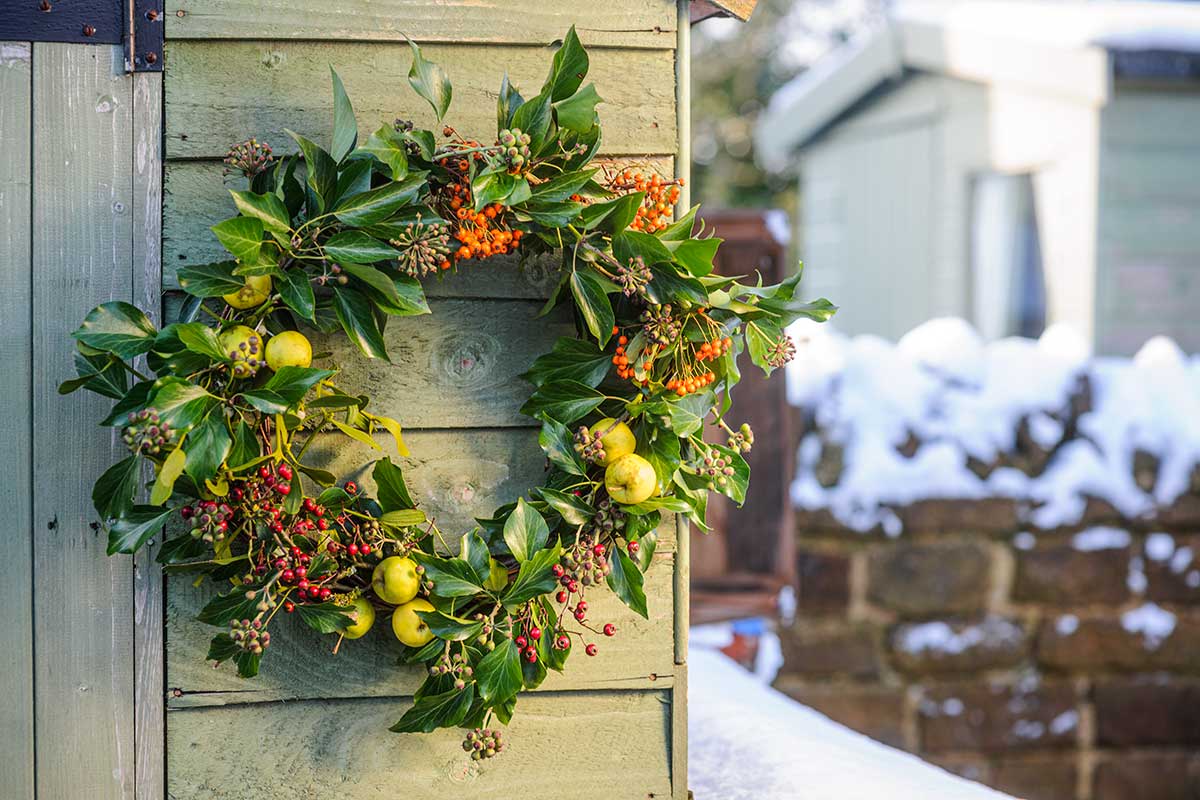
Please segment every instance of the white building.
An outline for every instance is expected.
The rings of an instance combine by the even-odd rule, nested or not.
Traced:
[[[852,333],[876,333],[896,338],[930,316],[966,316],[989,338],[1018,333],[1035,335],[1050,322],[1070,322],[1102,352],[1130,353],[1152,334],[1167,333],[1192,352],[1200,346],[1200,5],[1153,2],[967,2],[900,3],[884,26],[841,49],[775,94],[755,133],[759,160],[771,170],[797,170],[801,184],[800,251],[809,266],[806,294],[828,296],[841,306],[837,326]]]

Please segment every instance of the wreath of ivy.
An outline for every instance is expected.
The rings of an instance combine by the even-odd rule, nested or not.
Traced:
[[[179,283],[189,296],[176,322],[159,329],[134,305],[112,301],[93,309],[75,332],[77,378],[63,383],[60,393],[86,388],[116,401],[103,426],[120,427],[131,454],[97,479],[92,499],[108,530],[108,554],[135,552],[163,533],[157,557],[169,572],[195,572],[228,589],[208,602],[198,619],[224,629],[211,640],[210,661],[232,661],[241,677],[255,676],[280,611],[341,643],[368,633],[376,617],[391,613],[395,630],[427,643],[402,647],[401,662],[424,665],[429,675],[392,731],[425,733],[441,727],[470,727],[463,745],[474,759],[490,757],[505,747],[490,721],[509,722],[520,691],[534,688],[578,648],[593,656],[616,626],[589,624],[586,595],[605,585],[636,613],[647,616],[642,576],[652,561],[662,514],[682,514],[703,529],[709,491],[744,501],[753,433],[725,422],[742,350],[768,375],[794,352],[784,328],[800,316],[823,321],[835,310],[826,300],[804,303],[794,296],[800,274],[772,287],[712,274],[719,239],[694,234],[696,208],[671,222],[680,182],[635,170],[596,166],[601,134],[587,54],[571,28],[537,94],[526,100],[505,76],[499,90],[496,139],[488,145],[396,120],[360,141],[351,102],[333,70],[333,135],[329,150],[293,132],[299,153],[278,157],[254,139],[232,148],[225,163],[248,178],[248,190],[230,192],[239,214],[212,227],[230,260],[179,269]],[[313,366],[306,331],[344,334],[369,358],[388,359],[382,332],[389,318],[430,314],[421,283],[479,260],[510,253],[561,254],[562,276],[542,314],[565,302],[573,314],[579,336],[562,338],[523,375],[533,390],[521,411],[541,422],[539,441],[549,463],[545,482],[452,541],[422,512],[392,459],[373,464],[374,498],[304,459],[317,437],[340,434],[378,449],[374,434],[390,433],[401,456],[408,455],[398,421],[369,410],[368,400],[337,388],[338,368]],[[448,76],[412,43],[411,85],[442,122],[453,97]],[[724,430],[727,444],[710,444],[701,437],[706,422]],[[612,473],[622,458],[635,478],[621,490]]]

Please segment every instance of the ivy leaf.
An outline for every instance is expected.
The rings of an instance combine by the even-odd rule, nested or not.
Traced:
[[[130,455],[107,469],[95,483],[92,492],[93,505],[103,520],[115,519],[132,509],[134,504],[134,496],[137,490],[140,467],[139,460],[136,456]]]
[[[404,479],[402,470],[386,457],[377,461],[372,472],[372,476],[377,488],[377,499],[384,512],[416,508]]]
[[[611,337],[615,316],[605,288],[598,278],[591,273],[576,269],[570,275],[570,288],[578,309],[588,328],[599,343],[602,348]]]
[[[241,393],[241,398],[252,407],[265,414],[272,415],[284,414],[288,411],[289,405],[282,396],[272,391],[264,389],[255,389]]]
[[[597,229],[613,234],[624,231],[635,218],[638,209],[642,204],[645,192],[636,192],[608,201],[594,203],[585,207],[581,213],[583,226],[587,230]]]
[[[671,485],[673,475],[681,463],[680,440],[676,434],[651,428],[642,432],[638,439],[636,452],[647,460],[654,468],[659,485],[665,487]]]
[[[168,376],[157,381],[147,404],[156,408],[161,418],[177,431],[186,431],[203,419],[220,401],[204,389],[182,378]]]
[[[304,157],[307,175],[306,182],[318,201],[318,211],[324,211],[335,195],[338,175],[336,162],[326,151],[307,138],[292,131],[286,131],[298,144]]]
[[[334,103],[333,118],[334,122],[331,146],[331,155],[334,160],[340,162],[346,154],[353,150],[357,139],[357,126],[351,102],[346,92],[342,81],[336,71],[330,66],[331,77],[333,86]]]
[[[57,389],[59,395],[67,395],[85,387],[92,391],[112,399],[120,400],[125,397],[128,389],[128,383],[126,371],[121,359],[108,353],[90,356],[77,351],[74,355],[74,361],[78,377],[62,382]]]
[[[549,90],[548,95],[554,102],[574,95],[589,71],[589,57],[578,37],[573,24],[553,58],[550,72],[543,87],[543,91]]]
[[[426,173],[414,173],[401,180],[395,180],[377,188],[355,194],[344,199],[333,212],[340,221],[353,227],[364,227],[386,220],[402,207],[413,203],[426,183]]]
[[[197,322],[176,323],[171,326],[179,340],[187,350],[217,362],[223,362],[227,360],[227,356],[222,347],[215,331],[207,325]]]
[[[657,511],[666,511],[674,513],[686,513],[691,511],[691,507],[687,501],[681,498],[673,496],[665,496],[661,497],[652,497],[637,504],[623,506],[622,510],[629,514],[642,515]]]
[[[432,314],[423,287],[418,279],[390,270],[375,270],[390,282],[385,289],[378,289],[373,285],[368,285],[367,293],[378,309],[391,316],[411,316]],[[352,265],[344,265],[345,269],[353,274]],[[369,269],[360,265],[358,269]]]
[[[680,438],[691,436],[702,429],[704,419],[715,402],[715,396],[711,390],[706,389],[700,392],[689,394],[677,400],[664,400],[656,401],[648,405],[644,413],[653,417],[656,424],[672,431]]]
[[[502,130],[512,127],[512,119],[516,109],[523,104],[524,99],[516,88],[511,83],[506,71],[503,76],[498,94],[497,111],[497,129]]]
[[[164,509],[156,506],[136,505],[123,516],[114,521],[109,530],[107,554],[111,556],[117,553],[132,554],[142,547],[148,540],[162,529],[167,520],[175,511],[171,508]]]
[[[489,576],[491,559],[487,545],[477,532],[471,531],[466,533],[461,537],[458,557],[468,563],[479,577]]]
[[[120,301],[111,301],[96,307],[89,312],[80,326],[72,335],[77,341],[94,349],[109,352],[123,359],[128,359],[147,352],[153,347],[157,331],[147,316],[139,309],[128,303]]]
[[[554,564],[558,563],[561,553],[561,546],[557,544],[537,552],[520,566],[517,576],[507,588],[501,598],[506,607],[513,608],[540,595],[545,594],[553,590],[557,584],[557,579],[552,572]]]
[[[243,650],[237,653],[233,658],[239,677],[245,679],[256,677],[259,671],[262,653],[254,653]]]
[[[555,380],[576,381],[593,388],[600,384],[612,366],[611,357],[591,341],[570,337],[560,337],[555,343],[551,352],[539,357],[527,372],[520,376],[536,386]]]
[[[235,274],[241,275],[248,274],[240,268],[246,265],[258,265],[261,259],[263,228],[262,222],[256,218],[239,216],[221,222],[211,228],[222,245],[239,261],[241,266],[235,270]]]
[[[515,643],[512,639],[502,638],[494,649],[481,659],[475,671],[480,695],[486,704],[495,704],[516,695],[523,686],[521,659]]]
[[[181,288],[190,295],[201,298],[222,296],[236,292],[244,286],[244,279],[233,274],[238,264],[234,261],[225,261],[201,265],[180,267],[177,271],[177,278]]]
[[[475,698],[475,683],[470,683],[462,690],[452,689],[439,694],[423,696],[388,730],[399,733],[430,733],[439,728],[458,726],[465,718]]]
[[[570,425],[599,407],[606,396],[589,386],[572,380],[556,380],[544,384],[538,387],[521,409],[522,413],[537,419],[555,419],[566,425]]]
[[[537,510],[520,498],[515,509],[509,515],[503,530],[503,538],[509,549],[519,562],[525,562],[535,553],[543,548],[549,536],[549,529],[545,521]]]
[[[530,149],[536,154],[545,142],[552,122],[552,101],[548,94],[542,93],[528,100],[517,109],[513,117],[512,126],[519,129],[530,136]]]
[[[276,371],[262,388],[277,393],[290,406],[294,405],[299,402],[310,389],[318,383],[331,377],[335,374],[333,370],[295,366],[283,366]]]
[[[583,525],[596,514],[595,509],[576,495],[542,486],[537,491],[550,507],[560,515],[567,524],[574,525]]]
[[[750,475],[750,468],[740,453],[722,445],[713,445],[714,449],[721,453],[727,462],[734,469],[734,474],[728,478],[724,485],[717,485],[716,490],[732,499],[740,506],[744,503]]]
[[[768,377],[776,368],[769,362],[768,354],[780,334],[778,327],[766,320],[759,320],[747,324],[745,337],[748,351],[752,362],[763,370]]]
[[[693,276],[700,277],[709,275],[714,269],[713,261],[719,246],[724,240],[714,237],[702,239],[687,238],[674,246],[674,261],[682,266]]]
[[[354,622],[346,611],[346,607],[338,605],[332,602],[323,602],[318,604],[302,603],[296,604],[295,608],[296,614],[308,627],[321,633],[331,633],[343,630]]]
[[[672,265],[654,265],[650,267],[653,278],[646,287],[651,300],[658,303],[667,303],[679,299],[686,299],[701,306],[707,304],[708,294],[703,285],[696,279],[678,274]]]
[[[589,84],[568,97],[552,104],[558,124],[562,128],[580,133],[590,130],[597,122],[596,105],[603,101],[597,92],[593,84]]]
[[[230,466],[235,469],[257,459],[260,455],[260,448],[258,440],[252,428],[243,420],[239,420],[233,432],[233,441],[227,459]]]
[[[253,618],[257,614],[256,604],[262,599],[261,586],[256,584],[249,586],[240,586],[227,593],[212,598],[197,615],[197,620],[206,624],[220,626],[226,625],[233,619]]]
[[[389,360],[382,334],[372,312],[371,304],[364,295],[357,291],[343,287],[335,287],[333,291],[334,308],[338,321],[347,335],[367,357]]]
[[[366,144],[359,148],[359,152],[366,152],[388,167],[393,181],[399,181],[407,175],[408,169],[407,151],[402,137],[391,125],[383,125],[367,139]]]
[[[344,264],[368,264],[397,258],[400,254],[398,250],[358,230],[346,230],[334,235],[323,246],[326,254],[331,260]]]
[[[458,559],[444,559],[417,551],[411,556],[425,568],[425,578],[433,582],[434,586],[433,592],[440,597],[455,597],[475,595],[483,591],[482,585],[484,578],[476,574],[472,567],[465,561]]]
[[[435,610],[427,612],[417,611],[417,615],[424,621],[437,638],[447,641],[463,641],[477,637],[482,630],[483,622],[462,619]]]
[[[185,470],[187,452],[180,446],[172,450],[163,463],[157,475],[151,491],[150,504],[156,506],[160,506],[169,500],[173,492],[175,483]]]
[[[285,304],[295,313],[303,319],[311,321],[315,320],[315,296],[308,274],[301,268],[289,268],[282,271],[275,276],[275,286]]]
[[[182,445],[186,452],[185,472],[198,483],[213,479],[227,456],[233,443],[225,425],[223,415],[219,413],[210,413],[201,424],[192,429]]]
[[[567,200],[573,195],[578,193],[592,178],[598,170],[592,169],[564,173],[540,184],[532,190],[531,197],[538,200],[552,202]]]
[[[409,38],[409,42],[413,55],[413,62],[408,75],[410,84],[416,93],[428,101],[435,113],[439,122],[443,119],[452,99],[452,86],[446,73],[440,66],[425,59],[418,45]]]
[[[614,593],[631,609],[648,620],[648,610],[643,585],[644,577],[638,566],[620,546],[613,548],[613,556],[610,560],[611,570],[607,578],[607,583]]]
[[[570,474],[581,476],[586,475],[586,467],[574,447],[573,437],[564,425],[553,419],[546,419],[539,434],[539,444],[552,464]]]
[[[290,229],[290,215],[282,200],[273,193],[262,194],[246,191],[239,191],[231,190],[230,192],[239,211],[246,217],[258,219],[266,230],[286,235]]]

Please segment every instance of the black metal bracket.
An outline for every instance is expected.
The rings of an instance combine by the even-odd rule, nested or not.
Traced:
[[[94,44],[123,44],[125,49],[125,67],[127,72],[161,71],[163,67],[164,13],[163,0],[0,0],[0,40]]]

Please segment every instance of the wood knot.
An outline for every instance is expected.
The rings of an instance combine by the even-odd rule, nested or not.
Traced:
[[[501,348],[499,341],[493,336],[477,332],[460,332],[443,338],[434,345],[431,354],[431,369],[439,383],[462,389],[475,389],[484,387],[490,382]]]

